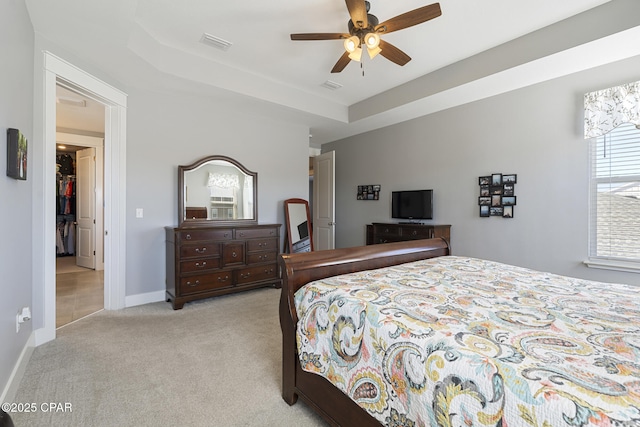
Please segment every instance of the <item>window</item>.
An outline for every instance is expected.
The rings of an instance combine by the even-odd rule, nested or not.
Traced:
[[[590,211],[590,260],[595,261],[621,261],[625,263],[638,263],[636,268],[640,268],[640,129],[630,123],[624,123],[604,135],[591,140],[591,188]]]

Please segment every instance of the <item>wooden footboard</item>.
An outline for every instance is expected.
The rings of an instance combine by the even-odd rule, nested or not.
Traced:
[[[309,282],[341,274],[390,266],[450,254],[448,241],[441,238],[428,239],[304,253],[281,255],[279,259],[283,280],[279,314],[283,337],[282,372],[283,376],[282,389],[282,397],[290,406],[297,401],[298,397],[302,399],[333,426],[380,426],[379,422],[362,409],[346,395],[321,376],[303,371],[300,366],[296,348],[296,325],[298,320],[293,297],[298,289]]]

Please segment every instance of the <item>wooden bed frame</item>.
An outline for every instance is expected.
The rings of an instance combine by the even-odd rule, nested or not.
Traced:
[[[279,314],[283,338],[282,373],[283,377],[282,390],[283,399],[291,406],[300,398],[333,426],[380,426],[379,422],[327,380],[319,375],[303,371],[300,367],[296,343],[296,326],[298,319],[294,303],[294,294],[300,287],[312,281],[341,274],[390,266],[450,254],[449,243],[441,238],[429,239],[305,253],[281,255],[279,259],[283,280]]]

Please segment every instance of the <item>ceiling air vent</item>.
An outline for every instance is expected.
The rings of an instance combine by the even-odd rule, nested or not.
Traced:
[[[344,86],[336,82],[329,80],[328,80],[321,84],[321,86],[331,90],[335,90],[340,88]]]
[[[221,50],[226,51],[232,46],[232,43],[212,35],[207,33],[204,33],[200,41],[205,44],[212,46]]]

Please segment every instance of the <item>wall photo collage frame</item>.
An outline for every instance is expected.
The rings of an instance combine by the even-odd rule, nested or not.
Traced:
[[[379,200],[379,196],[381,187],[381,185],[359,185],[357,191],[357,200]]]
[[[480,194],[478,199],[479,213],[479,217],[487,217],[496,216],[506,218],[514,218],[514,207],[516,204],[515,185],[517,182],[517,174],[511,174],[493,173],[495,174],[479,177]]]

